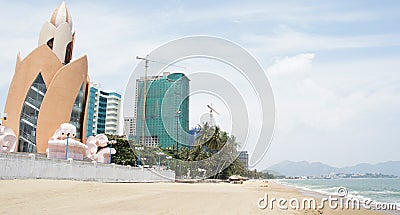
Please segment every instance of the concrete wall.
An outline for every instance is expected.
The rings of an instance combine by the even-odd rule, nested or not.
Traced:
[[[166,182],[175,180],[175,174],[173,171],[133,167],[110,164],[93,163],[81,161],[48,159],[35,154],[5,153],[0,153],[0,179],[64,179],[88,181],[111,182]]]

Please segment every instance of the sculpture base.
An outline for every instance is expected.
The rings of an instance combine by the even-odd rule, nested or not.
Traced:
[[[67,158],[66,147],[66,140],[52,140],[48,142],[48,145],[47,158],[54,159],[62,159],[71,158],[74,160],[83,160],[87,146],[86,145],[72,139],[71,139],[68,144],[68,156]]]

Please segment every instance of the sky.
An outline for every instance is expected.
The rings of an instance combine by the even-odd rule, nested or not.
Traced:
[[[135,56],[143,56],[159,46],[174,39],[194,35],[209,35],[227,39],[234,42],[249,51],[263,67],[274,91],[276,108],[276,125],[275,132],[269,151],[256,168],[263,169],[284,160],[320,162],[339,167],[365,162],[370,163],[399,160],[400,144],[400,12],[400,2],[395,0],[369,1],[333,1],[185,1],[65,1],[72,17],[77,38],[73,58],[88,55],[90,76],[92,81],[99,82],[104,89],[113,89],[122,94],[128,78],[138,63]],[[41,27],[61,1],[39,1],[0,1],[0,27],[0,111],[4,107],[8,89],[15,67],[17,53],[24,57],[36,48]],[[204,105],[197,115],[191,112],[191,123],[208,112]],[[225,112],[225,107],[215,104],[215,108]],[[219,121],[223,121],[230,118],[221,114]],[[190,69],[195,70],[196,66],[192,63]]]

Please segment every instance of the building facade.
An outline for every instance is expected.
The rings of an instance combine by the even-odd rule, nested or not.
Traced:
[[[136,134],[136,119],[133,117],[125,117],[124,120],[124,133],[126,136],[128,140],[133,140]]]
[[[135,102],[136,136],[135,141],[140,144],[151,147],[174,148],[188,145],[188,137],[187,133],[189,129],[189,79],[182,73],[169,73],[165,72],[163,75],[146,77],[147,92],[146,93],[146,102],[144,102],[144,84],[145,78],[142,77],[136,81],[136,98]],[[144,103],[147,105],[144,108]]]
[[[77,127],[76,139],[85,143],[86,133],[87,109],[89,82],[87,57],[83,56],[72,61],[72,56],[75,38],[75,34],[72,30],[72,21],[71,16],[64,2],[53,12],[50,21],[45,22],[40,33],[38,47],[35,49],[23,59],[18,54],[17,59],[15,72],[9,88],[8,95],[6,102],[5,111],[8,115],[7,120],[3,121],[4,125],[12,129],[18,138],[18,151],[23,152],[29,152],[46,153],[47,145],[48,140],[62,123],[71,123]]]
[[[106,134],[121,135],[120,128],[120,119],[122,106],[121,101],[121,95],[113,91],[105,91],[101,89],[98,83],[92,83],[90,89],[88,107],[88,115],[87,132],[86,136],[94,136],[98,134]]]
[[[249,157],[248,151],[240,151],[239,157],[238,158],[243,164],[246,169],[248,169]]]

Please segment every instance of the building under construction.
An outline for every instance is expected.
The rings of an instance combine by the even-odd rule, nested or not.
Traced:
[[[187,133],[189,129],[189,79],[182,73],[169,73],[165,72],[160,76],[152,76],[142,77],[136,80],[135,110],[136,130],[136,135],[135,139],[137,143],[152,147],[173,148],[187,146],[189,141]],[[146,85],[146,91],[143,90]],[[143,123],[145,117],[145,125]],[[146,99],[143,98],[146,94]]]

